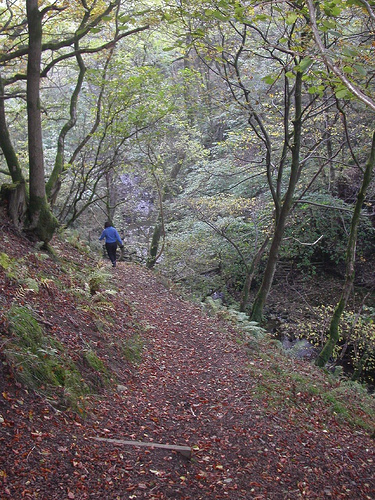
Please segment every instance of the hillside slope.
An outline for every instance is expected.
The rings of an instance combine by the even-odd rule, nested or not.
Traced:
[[[200,308],[167,288],[157,276],[136,265],[121,262],[113,269],[56,238],[53,242],[55,258],[33,248],[4,221],[0,241],[1,364],[0,369],[0,498],[17,500],[25,498],[52,499],[256,499],[375,499],[374,454],[371,415],[363,410],[365,398],[359,390],[348,388],[338,380],[332,380],[309,364],[285,357],[277,344],[266,338],[258,340],[246,337],[222,319],[205,315]],[[20,333],[14,315],[21,319],[30,312],[40,329],[29,319],[25,329],[36,327],[39,347],[24,332],[23,352],[30,353],[30,363],[23,365],[15,338]],[[110,439],[187,446],[193,450],[190,459],[172,449],[133,446]],[[33,378],[27,367],[40,369],[44,359],[50,361],[51,373]],[[80,393],[72,374],[79,375],[84,390]],[[38,390],[26,389],[27,374]]]

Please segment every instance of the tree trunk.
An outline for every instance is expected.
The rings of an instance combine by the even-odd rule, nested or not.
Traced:
[[[10,184],[4,184],[1,186],[0,195],[1,200],[5,201],[7,209],[8,214],[12,221],[14,225],[18,228],[22,230],[23,229],[25,220],[27,203],[26,202],[26,190],[24,182],[18,182]]]
[[[148,259],[146,265],[147,269],[152,269],[161,255],[164,249],[164,239],[165,235],[164,224],[164,219],[163,204],[171,192],[170,187],[168,184],[162,188],[155,173],[152,174],[155,180],[158,191],[159,201],[159,215],[155,225],[151,242]],[[169,178],[171,183],[176,180],[182,168],[184,160],[184,154],[183,156],[178,158],[171,171]],[[162,247],[159,252],[159,245],[163,235],[163,242]]]
[[[257,252],[251,263],[250,268],[248,268],[244,285],[242,290],[240,304],[240,312],[245,312],[245,311],[249,298],[250,291],[255,272],[265,251],[269,241],[268,235],[260,248]]]
[[[27,73],[27,103],[28,125],[29,170],[30,178],[29,184],[30,188],[30,194],[28,211],[29,219],[29,231],[36,236],[40,240],[46,243],[51,239],[57,226],[57,221],[53,216],[47,201],[45,188],[43,147],[41,117],[39,92],[40,94],[40,70],[42,46],[42,16],[38,9],[38,0],[27,0],[26,4],[27,8],[27,15],[29,31],[29,43]]]
[[[24,221],[27,209],[27,198],[26,183],[19,163],[18,158],[13,146],[10,136],[5,116],[5,100],[3,83],[0,76],[0,146],[7,164],[12,182],[1,187],[1,199],[6,202],[8,214],[15,225],[21,229],[23,228]]]
[[[109,168],[105,175],[106,183],[106,190],[107,194],[106,201],[106,210],[109,220],[113,221],[115,216],[117,201],[117,187],[115,183],[115,173],[113,168]]]
[[[287,218],[292,206],[294,192],[297,184],[300,172],[299,158],[300,158],[301,133],[302,123],[301,105],[302,83],[302,73],[297,71],[295,89],[295,118],[293,124],[294,128],[293,137],[291,170],[288,187],[278,216],[275,222],[275,229],[271,244],[268,258],[261,286],[254,301],[251,314],[251,320],[261,323],[263,317],[263,311],[273,280],[276,268],[280,246],[283,238]]]
[[[252,321],[255,321],[261,323],[263,319],[263,311],[273,280],[276,269],[278,254],[284,232],[287,217],[290,209],[284,203],[280,215],[279,219],[276,224],[274,233],[271,244],[267,262],[262,281],[261,286],[254,301],[250,317]]]
[[[25,184],[25,180],[19,163],[18,158],[11,141],[9,132],[6,120],[5,107],[5,103],[4,88],[3,83],[0,76],[0,146],[3,152],[13,183],[21,183]]]
[[[154,228],[150,247],[149,256],[147,260],[146,266],[148,269],[152,269],[155,266],[158,254],[158,250],[163,228],[162,221],[158,220]]]
[[[372,143],[370,157],[365,169],[361,188],[358,194],[352,219],[346,255],[346,271],[345,280],[341,296],[333,314],[330,325],[327,341],[322,350],[319,354],[315,362],[316,366],[323,367],[327,363],[331,356],[339,338],[339,326],[342,314],[346,306],[353,286],[355,273],[355,263],[357,236],[358,228],[360,220],[361,209],[365,200],[366,192],[371,180],[372,172],[375,165],[375,134],[374,132]]]
[[[59,191],[61,187],[61,182],[60,177],[65,168],[65,139],[69,131],[75,126],[77,119],[77,109],[78,97],[82,88],[84,78],[86,71],[82,56],[79,53],[76,57],[79,68],[79,73],[76,85],[70,101],[70,117],[63,126],[58,137],[57,151],[54,168],[46,185],[46,192],[48,200],[53,207]],[[75,44],[75,49],[78,50],[78,41]]]

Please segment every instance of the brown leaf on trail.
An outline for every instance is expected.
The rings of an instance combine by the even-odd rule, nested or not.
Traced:
[[[62,345],[88,385],[82,399],[82,416],[56,403],[69,399],[76,380],[67,380],[46,399],[43,393],[28,389],[16,379],[17,371],[4,362],[5,334],[0,353],[0,490],[5,499],[19,500],[34,498],[59,500],[90,499],[210,500],[289,500],[334,498],[345,500],[374,498],[375,485],[374,470],[375,457],[373,441],[362,428],[347,425],[314,390],[313,384],[300,388],[284,387],[279,373],[288,368],[297,382],[300,370],[314,382],[326,376],[307,363],[282,357],[276,349],[273,358],[262,352],[263,346],[245,350],[235,330],[219,318],[204,315],[200,307],[169,291],[155,274],[137,265],[119,262],[114,281],[120,292],[110,298],[114,307],[98,313],[91,302],[85,302],[85,292],[74,273],[66,273],[66,267],[87,269],[87,256],[56,239],[51,242],[58,258],[36,258],[37,251],[14,232],[5,227],[0,242],[0,252],[6,252],[10,245],[34,280],[51,276],[55,285],[42,286],[27,298],[30,310],[41,311],[48,325],[39,323],[55,346]],[[5,313],[17,299],[18,284],[9,279],[0,265],[0,301]],[[90,362],[104,365],[106,376],[99,380],[100,371],[91,369]],[[178,453],[178,446],[191,450],[191,459]],[[0,333],[7,332],[6,320],[0,315]],[[120,440],[142,442],[148,446],[124,445]],[[58,376],[64,378],[59,363],[52,365]],[[59,362],[58,354],[50,349],[47,354]],[[102,436],[102,441],[93,440],[92,436]]]

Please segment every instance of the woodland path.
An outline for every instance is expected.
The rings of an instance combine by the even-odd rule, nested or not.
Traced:
[[[327,499],[375,499],[374,448],[372,439],[363,432],[340,425],[335,418],[320,417],[320,411],[310,394],[295,394],[295,402],[281,411],[268,406],[266,397],[256,397],[258,381],[252,376],[252,366],[267,366],[257,349],[249,352],[237,342],[235,332],[216,318],[205,316],[199,307],[170,292],[155,275],[133,264],[120,263],[112,272],[120,291],[116,296],[118,316],[118,335],[123,335],[130,326],[128,305],[133,312],[131,321],[141,323],[143,330],[144,351],[138,367],[123,366],[115,356],[106,361],[116,367],[119,386],[114,393],[105,392],[90,399],[91,410],[85,419],[55,412],[39,398],[22,390],[11,388],[5,379],[3,390],[8,438],[0,442],[8,458],[0,460],[0,477],[3,481],[2,499],[36,498],[41,499],[189,499],[193,500],[226,499],[268,500]],[[144,441],[193,447],[191,460],[171,450],[116,445],[110,442],[96,441],[93,437]],[[106,340],[96,334],[96,340],[105,358]],[[24,410],[32,404],[33,414],[27,418]],[[79,335],[91,335],[88,330]]]

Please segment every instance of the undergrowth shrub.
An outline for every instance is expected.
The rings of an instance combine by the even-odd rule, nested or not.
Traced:
[[[130,337],[126,339],[122,342],[122,351],[125,359],[129,362],[135,364],[139,364],[142,359],[142,353],[144,346],[143,340],[139,334],[135,334]]]
[[[344,362],[351,367],[353,380],[361,380],[373,383],[375,382],[375,308],[364,306],[360,313],[348,310],[343,313],[339,328],[339,340],[333,352],[332,359],[333,363],[340,363]],[[305,322],[303,336],[313,344],[319,347],[325,344],[330,323],[334,310],[334,306],[330,305],[321,305],[313,309],[314,315],[314,320]]]
[[[112,276],[109,272],[100,265],[98,265],[93,269],[92,269],[88,277],[87,282],[91,296],[100,291],[103,291],[103,289],[112,288],[109,284],[110,284]]]
[[[297,210],[293,213],[286,229],[282,248],[279,257],[294,261],[298,267],[314,273],[316,263],[320,262],[338,265],[344,263],[349,232],[350,232],[352,206],[329,195],[320,195],[310,200],[317,205],[307,203],[299,205]],[[375,231],[368,217],[362,214],[358,231],[357,259],[364,260],[375,251],[374,242]]]
[[[107,386],[110,382],[110,375],[104,363],[93,350],[89,349],[83,353],[83,357],[86,363],[96,372],[98,385]]]
[[[72,294],[81,301],[83,305],[80,307],[84,310],[89,311],[94,315],[101,315],[107,312],[115,312],[113,303],[110,298],[117,293],[115,289],[111,274],[99,263],[95,268],[91,268],[85,273],[80,273],[71,278],[71,282],[72,284],[69,289]]]
[[[81,239],[80,231],[76,230],[72,230],[66,229],[64,231],[65,240],[71,245],[75,248],[82,252],[87,254],[90,252],[90,248],[87,242],[87,241]]]
[[[8,329],[9,334],[5,339],[4,355],[15,375],[25,386],[43,394],[54,404],[65,407],[69,406],[83,412],[83,396],[88,392],[88,388],[82,379],[80,372],[66,354],[63,346],[57,341],[46,336],[42,328],[33,315],[32,311],[26,307],[13,305],[7,313]]]
[[[1,267],[6,271],[11,268],[12,264],[12,259],[6,253],[0,252],[0,267]]]
[[[9,257],[6,253],[0,253],[0,267],[2,267],[5,272],[6,276],[10,279],[18,282],[22,282],[26,278],[28,277],[27,267],[25,264],[25,259],[17,259]]]

